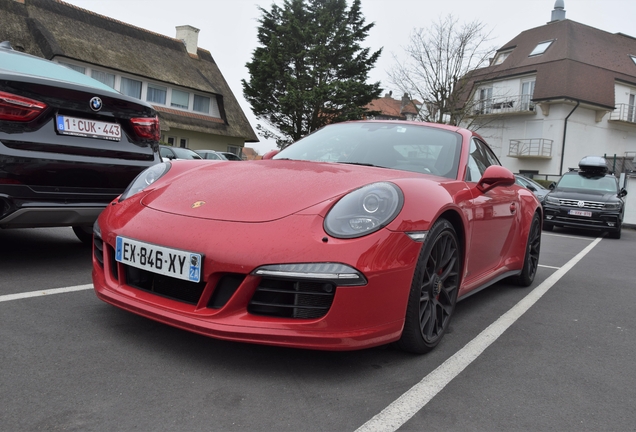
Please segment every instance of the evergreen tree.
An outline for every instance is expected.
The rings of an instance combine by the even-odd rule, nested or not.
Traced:
[[[369,49],[360,46],[374,24],[366,24],[361,12],[360,0],[353,0],[351,8],[347,9],[346,0],[286,0],[281,8],[274,3],[269,11],[259,7],[262,14],[258,31],[259,46],[253,52],[252,61],[246,64],[250,75],[250,81],[242,80],[244,96],[251,105],[255,115],[276,129],[278,133],[256,126],[261,135],[267,138],[275,137],[279,147],[295,141],[327,124],[360,118],[367,112],[364,107],[381,94],[380,83],[366,84],[368,74],[381,54],[381,49],[371,54]]]

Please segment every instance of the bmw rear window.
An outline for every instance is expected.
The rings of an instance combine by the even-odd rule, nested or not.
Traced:
[[[44,59],[15,51],[11,51],[0,49],[0,71],[5,71],[60,81],[87,86],[106,91],[117,93],[114,89],[90,77],[58,64]]]

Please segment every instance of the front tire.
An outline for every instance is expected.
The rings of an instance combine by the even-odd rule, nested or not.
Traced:
[[[614,231],[609,232],[609,237],[613,239],[620,239],[621,237],[621,233],[622,227],[620,223],[618,224],[618,228]]]
[[[532,220],[527,242],[523,268],[521,272],[514,280],[516,284],[525,287],[530,286],[534,280],[537,271],[540,253],[541,241],[541,227],[539,214],[535,213]]]
[[[417,354],[422,354],[430,351],[439,343],[447,329],[454,311],[458,293],[460,280],[461,256],[460,249],[456,233],[452,225],[446,219],[440,219],[434,225],[428,234],[419,256],[410,291],[402,336],[396,344],[400,349]]]

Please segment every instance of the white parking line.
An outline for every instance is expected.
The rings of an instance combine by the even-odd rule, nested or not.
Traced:
[[[597,238],[589,245],[532,291],[512,308],[451,357],[387,407],[360,427],[356,432],[377,431],[395,431],[404,424],[419,411],[438,393],[477,358],[484,350],[494,342],[518,319],[546,293],[551,287],[600,242],[602,238]]]
[[[560,234],[548,233],[544,232],[541,234],[548,236],[555,237],[559,237],[575,239],[593,241],[594,239],[588,237],[578,236]]]
[[[84,290],[93,289],[93,284],[87,284],[85,285],[80,285],[76,286],[45,290],[5,295],[0,296],[0,302],[4,302],[8,301],[41,296],[56,294],[79,291]]]
[[[544,265],[539,264],[538,266],[544,268],[557,269],[557,270],[561,268],[559,267]]]

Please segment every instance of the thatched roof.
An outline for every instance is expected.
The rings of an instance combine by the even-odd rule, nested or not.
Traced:
[[[182,41],[152,32],[88,11],[58,0],[0,0],[0,40],[9,40],[15,48],[46,58],[63,57],[174,85],[221,96],[224,118],[222,123],[184,112],[159,110],[160,119],[175,127],[240,138],[248,142],[258,142],[257,137],[209,51],[199,48],[196,55],[189,55]]]

